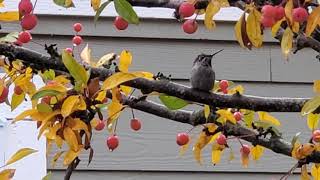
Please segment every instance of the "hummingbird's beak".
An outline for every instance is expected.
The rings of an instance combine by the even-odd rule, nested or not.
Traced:
[[[209,56],[213,56],[212,57],[224,50],[225,49],[222,49],[216,52]]]

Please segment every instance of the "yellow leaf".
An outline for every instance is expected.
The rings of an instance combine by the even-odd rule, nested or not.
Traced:
[[[308,113],[307,120],[307,124],[310,130],[314,130],[317,129],[319,122],[320,114],[316,114],[310,113],[309,115]]]
[[[243,13],[239,20],[237,22],[234,29],[236,38],[241,47],[246,48],[246,46],[244,44],[242,37],[242,25],[244,20],[245,22],[245,13]]]
[[[219,132],[217,133],[211,137],[211,138],[209,142],[209,144],[212,143],[214,143],[221,133],[222,132]]]
[[[79,150],[78,141],[76,136],[72,129],[69,127],[65,127],[63,131],[64,138],[68,145],[69,145],[70,149],[74,151],[78,151]]]
[[[308,173],[307,166],[305,163],[303,166],[302,164],[301,171],[301,180],[310,180],[310,177]]]
[[[264,147],[263,147],[259,145],[255,145],[257,146],[253,146],[251,149],[251,153],[253,160],[259,160],[261,156],[262,156],[264,151]]]
[[[238,93],[243,94],[244,93],[244,89],[242,85],[237,85],[237,86],[232,88],[228,90],[228,94],[234,94],[238,92]]]
[[[17,11],[6,11],[8,12],[4,12],[0,13],[0,21],[10,22],[13,21],[19,21],[19,12]]]
[[[107,65],[111,63],[111,60],[112,62],[115,58],[116,60],[117,55],[114,53],[109,53],[105,55],[100,58],[100,60],[96,63],[95,67],[102,67],[103,65]]]
[[[284,20],[285,22],[285,18],[282,18],[282,19],[278,21],[273,25],[271,29],[272,37],[275,37],[276,36],[278,31],[279,31],[280,28],[282,23],[283,23]]]
[[[311,34],[314,30],[320,23],[320,7],[316,7],[316,8],[312,10],[312,11],[308,17],[307,21],[306,32],[305,32],[307,36],[310,36]]]
[[[285,6],[285,15],[289,22],[289,24],[290,26],[293,22],[292,16],[293,4],[293,0],[288,0]]]
[[[53,140],[56,139],[57,135],[57,131],[62,127],[61,124],[62,123],[57,123],[52,126],[54,127],[50,127],[47,133],[46,134],[47,139]]]
[[[62,105],[61,112],[62,116],[65,117],[69,116],[73,111],[75,106],[79,101],[79,96],[77,95],[72,95],[74,96],[70,96],[66,99],[64,101]]]
[[[314,144],[308,143],[306,143],[302,145],[298,144],[300,143],[295,143],[295,144],[292,151],[292,157],[293,157],[299,160],[302,159],[303,159],[310,155],[314,152],[316,148]]]
[[[3,2],[0,2],[0,7],[5,7],[5,6]]]
[[[230,5],[228,0],[217,0],[219,3],[221,8],[222,7],[229,7]]]
[[[120,85],[120,88],[123,93],[124,91],[124,94],[128,96],[131,92],[132,90],[132,88],[128,86]]]
[[[91,0],[91,5],[94,11],[97,11],[99,9],[101,2],[101,0]]]
[[[208,118],[210,114],[210,107],[207,105],[205,105],[204,108],[204,114],[206,119],[208,119]]]
[[[78,157],[81,151],[81,149],[78,151],[74,151],[71,149],[65,154],[64,158],[63,165],[67,166],[68,165],[77,157]]]
[[[102,91],[100,91],[97,96],[96,99],[97,100],[101,102],[106,98],[106,91],[104,90]]]
[[[107,125],[113,124],[114,120],[115,120],[119,117],[122,110],[123,110],[123,106],[119,101],[117,98],[116,92],[117,94],[117,88],[113,88],[112,91],[112,101],[108,107],[108,116]]]
[[[52,80],[54,81],[61,84],[61,85],[65,85],[71,82],[70,81],[70,80],[65,77],[67,76],[61,75],[57,76]]]
[[[292,28],[291,28],[294,33],[298,33],[300,29],[300,23],[295,21],[294,21],[292,25]]]
[[[219,12],[220,8],[220,4],[219,2],[215,0],[211,0],[207,7],[206,8],[205,14],[205,18],[204,22],[205,26],[208,30],[211,30],[215,28],[215,26],[216,26],[214,21],[213,20],[213,16],[217,13]]]
[[[211,138],[211,136],[207,136],[205,132],[202,131],[199,136],[193,147],[193,152],[195,160],[201,165],[202,163],[202,150],[209,142]]]
[[[123,72],[127,73],[128,71],[128,69],[132,62],[132,56],[130,51],[124,50],[123,50],[120,55],[119,64],[119,69],[122,73]]]
[[[15,92],[12,96],[11,105],[11,111],[12,111],[18,107],[25,99],[25,93],[23,92],[19,95],[18,96]]]
[[[72,0],[65,0],[65,7],[71,7],[73,3]]]
[[[212,146],[211,160],[214,165],[219,163],[221,159],[222,153],[225,147],[224,145],[220,145],[216,143],[215,142]]]
[[[84,130],[88,137],[90,138],[90,136],[91,136],[89,131],[88,128],[87,124],[85,124],[85,122],[78,118],[73,118],[75,119],[69,118],[68,118],[66,122],[69,127],[73,130],[77,131]]]
[[[86,110],[87,109],[86,105],[87,106],[85,101],[81,95],[79,98],[79,101],[77,105],[76,110]]]
[[[312,164],[311,170],[311,174],[314,179],[315,180],[320,180],[320,168],[319,164]]]
[[[225,110],[226,109],[221,109],[215,112],[218,114],[223,118],[230,121],[231,123],[236,124],[236,118],[235,120],[233,113],[229,110],[231,109]]]
[[[56,84],[52,85],[47,85],[39,89],[37,92],[45,90],[54,90],[59,92],[63,92],[62,93],[67,91],[66,87],[61,84]]]
[[[246,30],[250,41],[251,41],[253,46],[259,48],[257,47],[261,47],[263,40],[263,36],[261,30],[261,23],[260,25],[261,14],[258,10],[254,9],[252,9],[252,10],[249,14],[247,18]]]
[[[316,96],[306,102],[303,106],[301,111],[301,115],[304,116],[308,114],[313,112],[315,110],[320,106],[320,96]]]
[[[92,58],[91,54],[91,50],[88,46],[88,43],[86,46],[82,51],[80,55],[81,58],[83,62],[88,63],[90,66],[91,62],[91,58]]]
[[[29,148],[23,148],[19,150],[13,155],[11,157],[6,163],[5,165],[8,165],[13,163],[27,156],[36,152],[37,152],[39,151]]]
[[[259,113],[258,111],[259,118],[260,120],[269,122],[276,126],[280,126],[281,124],[279,120],[269,114],[270,113],[260,111]]]
[[[119,85],[125,82],[138,78],[145,78],[149,79],[153,77],[153,75],[152,73],[144,72],[134,72],[130,73],[118,72],[109,77],[103,82],[102,89],[108,90],[118,86]]]
[[[3,180],[11,180],[13,177],[15,173],[15,169],[6,169],[0,172],[0,179]]]
[[[247,154],[241,153],[241,162],[243,167],[246,168],[248,167],[249,163],[249,155]]]
[[[51,161],[51,165],[53,169],[54,168],[56,164],[56,163],[63,153],[65,153],[65,151],[61,151],[57,152],[54,156]]]
[[[24,111],[17,116],[15,118],[13,122],[13,123],[21,120],[24,120],[26,117],[31,116],[39,111],[35,110],[37,109],[32,109]]]
[[[314,83],[313,87],[313,91],[316,93],[320,93],[320,80],[315,80]],[[320,6],[319,5],[319,7],[320,7]]]
[[[101,120],[99,120],[95,118],[94,118],[90,121],[90,125],[94,128],[97,126],[100,121]]]

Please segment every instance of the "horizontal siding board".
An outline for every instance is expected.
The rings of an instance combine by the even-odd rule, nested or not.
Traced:
[[[104,144],[107,136],[107,132],[103,132],[95,133],[93,139],[92,143],[95,153],[92,163],[87,168],[87,152],[82,155],[83,160],[77,168],[85,170],[124,170],[171,171],[195,171],[218,172],[222,171],[227,172],[286,172],[296,162],[291,158],[273,153],[269,150],[266,150],[265,154],[260,161],[250,163],[249,168],[242,168],[239,159],[239,146],[236,140],[230,143],[236,155],[235,161],[228,163],[229,150],[226,150],[222,159],[222,163],[212,167],[210,162],[211,148],[207,147],[203,152],[204,166],[199,166],[194,159],[190,148],[184,157],[178,157],[178,147],[175,142],[175,135],[179,132],[188,131],[192,126],[171,121],[148,114],[136,112],[136,116],[142,119],[143,125],[142,130],[138,132],[133,132],[129,127],[129,120],[131,117],[130,111],[126,111],[122,114],[118,124],[117,133],[120,139],[120,147],[113,152],[109,152]],[[304,84],[281,84],[259,83],[242,83],[247,90],[247,94],[270,96],[300,96],[307,97],[312,95],[312,86]],[[293,136],[298,132],[302,132],[301,141],[307,140],[310,133],[307,128],[305,120],[297,113],[271,113],[276,117],[281,120],[282,124],[281,128],[284,138],[290,141]],[[197,128],[191,132],[196,135],[200,128]],[[62,169],[60,160],[56,169]],[[50,154],[49,160],[54,155]]]
[[[320,73],[319,69],[320,67],[320,61],[315,57],[319,54],[317,52],[311,49],[304,49],[299,51],[295,54],[290,56],[287,62],[281,52],[281,49],[277,46],[271,46],[271,60],[272,68],[271,66],[272,81],[277,82],[305,82],[309,83],[316,79],[319,79]]]
[[[79,51],[84,47],[85,43],[89,43],[89,45],[93,50],[93,54],[96,59],[107,53],[112,52],[120,53],[124,48],[133,52],[133,64],[131,70],[141,70],[153,72],[153,73],[162,72],[167,75],[171,74],[173,79],[189,79],[192,64],[197,54],[203,53],[212,53],[220,49],[224,49],[225,50],[214,57],[213,63],[217,79],[224,79],[244,81],[270,81],[270,66],[269,47],[265,47],[255,50],[252,52],[237,47],[235,43],[226,43],[218,41],[199,41],[172,40],[150,39],[115,38],[83,37],[84,42],[81,48],[76,48],[75,52],[79,54]],[[71,47],[71,36],[34,36],[34,40],[43,44],[57,43],[60,48]],[[44,48],[37,44],[31,43],[25,46],[34,49]]]
[[[127,172],[93,171],[76,171],[72,173],[71,179],[82,180],[89,180],[87,179],[94,180],[110,179],[123,180],[161,180],[165,179],[174,180],[195,180],[193,179],[202,180],[214,179],[225,180],[235,179],[240,180],[265,180],[280,179],[283,174],[264,174],[242,173],[207,173],[199,172],[201,173],[183,172],[139,172],[141,171],[135,172]],[[52,171],[52,180],[59,180],[63,179],[64,175],[64,171]],[[288,180],[300,180],[300,176],[297,174],[289,176]]]
[[[177,20],[171,19],[164,20],[158,19],[142,19],[140,25],[130,25],[126,31],[117,31],[113,26],[113,17],[101,17],[95,27],[93,17],[65,16],[53,16],[39,15],[39,19],[37,27],[31,33],[36,34],[73,35],[74,34],[72,26],[75,22],[81,22],[85,28],[80,33],[85,36],[112,37],[126,37],[149,38],[174,39],[206,39],[211,40],[232,41],[236,41],[234,33],[234,28],[235,22],[217,22],[217,27],[212,31],[206,30],[202,22],[199,22],[199,29],[195,34],[189,35],[183,32],[181,28],[181,24]],[[2,32],[20,31],[20,27],[19,23],[2,23]],[[270,33],[266,33],[264,40],[267,42],[277,42],[272,38],[270,37]]]

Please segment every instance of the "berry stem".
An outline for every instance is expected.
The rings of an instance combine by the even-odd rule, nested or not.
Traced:
[[[31,14],[33,14],[35,8],[37,3],[37,0],[35,0],[35,2],[33,6],[33,8]]]

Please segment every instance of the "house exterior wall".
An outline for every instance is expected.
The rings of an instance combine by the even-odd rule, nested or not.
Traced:
[[[284,59],[278,46],[267,31],[264,47],[250,51],[241,49],[235,40],[233,29],[234,23],[230,22],[218,22],[216,31],[207,32],[202,25],[196,35],[187,36],[181,32],[180,24],[173,20],[166,20],[144,19],[139,26],[130,25],[127,31],[117,33],[112,26],[112,18],[102,17],[95,29],[92,17],[81,17],[40,15],[39,24],[33,33],[33,40],[39,43],[56,43],[60,49],[70,47],[73,34],[71,26],[75,22],[80,21],[84,23],[83,39],[93,50],[93,55],[97,58],[109,52],[120,53],[124,48],[133,52],[133,64],[131,70],[143,70],[155,73],[160,72],[171,74],[175,81],[188,85],[189,72],[196,54],[203,52],[210,53],[215,50],[224,49],[224,51],[215,57],[213,63],[218,79],[227,79],[243,85],[246,89],[246,94],[264,96],[309,97],[313,95],[312,88],[312,81],[320,74],[318,70],[319,62],[314,58],[317,54],[310,50],[299,51],[297,55],[292,56],[287,63]],[[238,157],[239,146],[235,143],[231,143],[236,156],[232,162],[228,162],[229,150],[225,152],[220,165],[211,166],[210,147],[206,148],[203,153],[204,165],[198,165],[193,158],[191,149],[181,158],[178,154],[179,150],[175,142],[175,133],[189,130],[191,126],[178,123],[151,115],[136,111],[136,116],[142,119],[143,125],[142,131],[132,132],[129,127],[130,112],[125,111],[120,117],[117,134],[120,138],[120,146],[115,152],[109,152],[105,146],[105,140],[107,136],[107,132],[94,133],[92,144],[95,152],[91,165],[87,166],[88,152],[83,153],[81,162],[78,168],[80,171],[75,173],[75,179],[107,179],[109,175],[113,179],[189,179],[207,179],[213,177],[218,177],[222,179],[242,178],[249,179],[276,179],[291,168],[296,162],[290,158],[279,155],[267,150],[261,160],[256,162],[250,162],[249,168],[242,168]],[[285,137],[289,142],[296,132],[302,131],[302,140],[306,140],[310,133],[307,129],[305,120],[297,113],[271,113],[283,122],[281,128]],[[48,167],[53,173],[54,179],[62,179],[62,168],[60,160],[54,168],[49,164],[55,150],[48,157]],[[15,24],[3,23],[2,28],[3,32],[19,31],[19,26]],[[37,50],[43,47],[31,42],[27,47]],[[76,48],[76,52],[80,51],[84,44],[80,48]],[[192,134],[199,132],[197,127]],[[298,179],[297,175],[291,179]],[[188,109],[194,109],[191,105]]]

